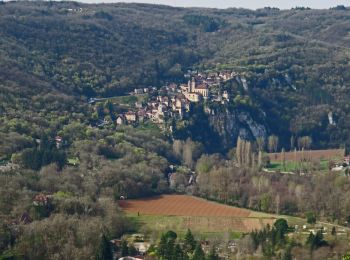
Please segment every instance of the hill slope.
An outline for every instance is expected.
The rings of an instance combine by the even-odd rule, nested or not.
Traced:
[[[246,73],[249,90],[240,94],[249,96],[256,109],[267,115],[264,123],[269,133],[281,136],[281,146],[288,147],[290,135],[302,136],[309,135],[313,137],[315,147],[334,147],[350,143],[348,93],[350,79],[349,66],[349,39],[348,35],[350,10],[299,10],[281,11],[273,9],[263,9],[255,11],[240,9],[187,9],[153,5],[131,4],[88,5],[75,3],[10,2],[0,4],[0,88],[1,112],[28,110],[35,112],[41,109],[33,105],[38,98],[44,104],[57,103],[51,110],[66,110],[65,102],[78,101],[70,111],[85,111],[79,99],[94,96],[109,96],[124,93],[138,86],[159,85],[171,81],[182,81],[184,72],[189,68],[220,70],[227,68]],[[328,112],[333,113],[337,126],[329,125]]]

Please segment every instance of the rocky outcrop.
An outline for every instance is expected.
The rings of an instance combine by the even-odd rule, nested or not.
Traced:
[[[260,137],[265,139],[267,139],[268,131],[267,127],[264,125],[263,120],[256,120],[251,116],[249,112],[240,110],[235,110],[231,111],[227,110],[223,112],[217,112],[213,114],[209,115],[209,121],[210,125],[213,129],[220,137],[224,149],[230,149],[236,145],[236,141],[239,135],[242,139],[250,140],[255,140]],[[263,115],[260,116],[263,117]]]

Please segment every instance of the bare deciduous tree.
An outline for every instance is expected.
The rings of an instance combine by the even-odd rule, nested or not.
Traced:
[[[279,139],[278,136],[272,135],[273,136],[269,136],[268,141],[268,148],[270,152],[277,152],[278,148]]]

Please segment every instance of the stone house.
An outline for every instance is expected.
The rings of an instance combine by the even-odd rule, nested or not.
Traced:
[[[125,124],[125,117],[123,115],[119,115],[116,120],[116,124],[119,125],[121,125]]]
[[[130,112],[125,113],[125,117],[126,119],[129,123],[133,123],[137,121],[136,113],[132,111],[128,111]]]

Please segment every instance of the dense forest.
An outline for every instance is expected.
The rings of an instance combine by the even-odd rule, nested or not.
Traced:
[[[327,10],[263,8],[255,11],[243,9],[188,9],[146,4],[80,4],[72,2],[0,2],[0,259],[17,257],[25,259],[108,259],[101,256],[106,239],[118,238],[125,233],[135,231],[135,226],[119,209],[116,202],[120,197],[139,198],[172,192],[187,193],[228,204],[266,212],[316,218],[344,225],[350,224],[349,177],[329,174],[301,176],[297,175],[263,174],[257,155],[246,164],[242,163],[235,148],[237,138],[228,141],[228,147],[222,148],[215,129],[205,128],[212,122],[220,125],[220,118],[225,121],[228,117],[207,118],[199,105],[186,122],[186,127],[170,134],[147,122],[134,126],[95,126],[100,113],[113,119],[121,108],[105,101],[95,107],[88,104],[89,98],[122,96],[136,88],[152,86],[158,88],[170,82],[183,83],[188,70],[213,71],[227,70],[239,72],[247,78],[247,88],[227,85],[236,88],[236,101],[244,105],[229,108],[231,114],[248,114],[264,126],[268,135],[279,137],[279,147],[290,148],[290,138],[307,137],[312,139],[312,148],[346,147],[350,142],[349,122],[350,42],[348,38],[350,11],[344,7]],[[253,244],[248,251],[259,251],[264,241],[275,235],[275,229],[267,229],[259,233],[248,234],[241,242]],[[176,236],[170,232],[162,236],[159,247],[180,255],[187,249],[181,248]],[[191,236],[190,253],[204,260],[204,254]],[[196,184],[187,185],[194,171],[196,175]],[[259,140],[250,140],[255,153]],[[218,259],[214,250],[210,259]],[[283,246],[291,245],[282,238]],[[334,122],[328,122],[331,112]],[[336,243],[328,248],[333,249],[337,247]],[[348,249],[345,245],[342,254]]]

